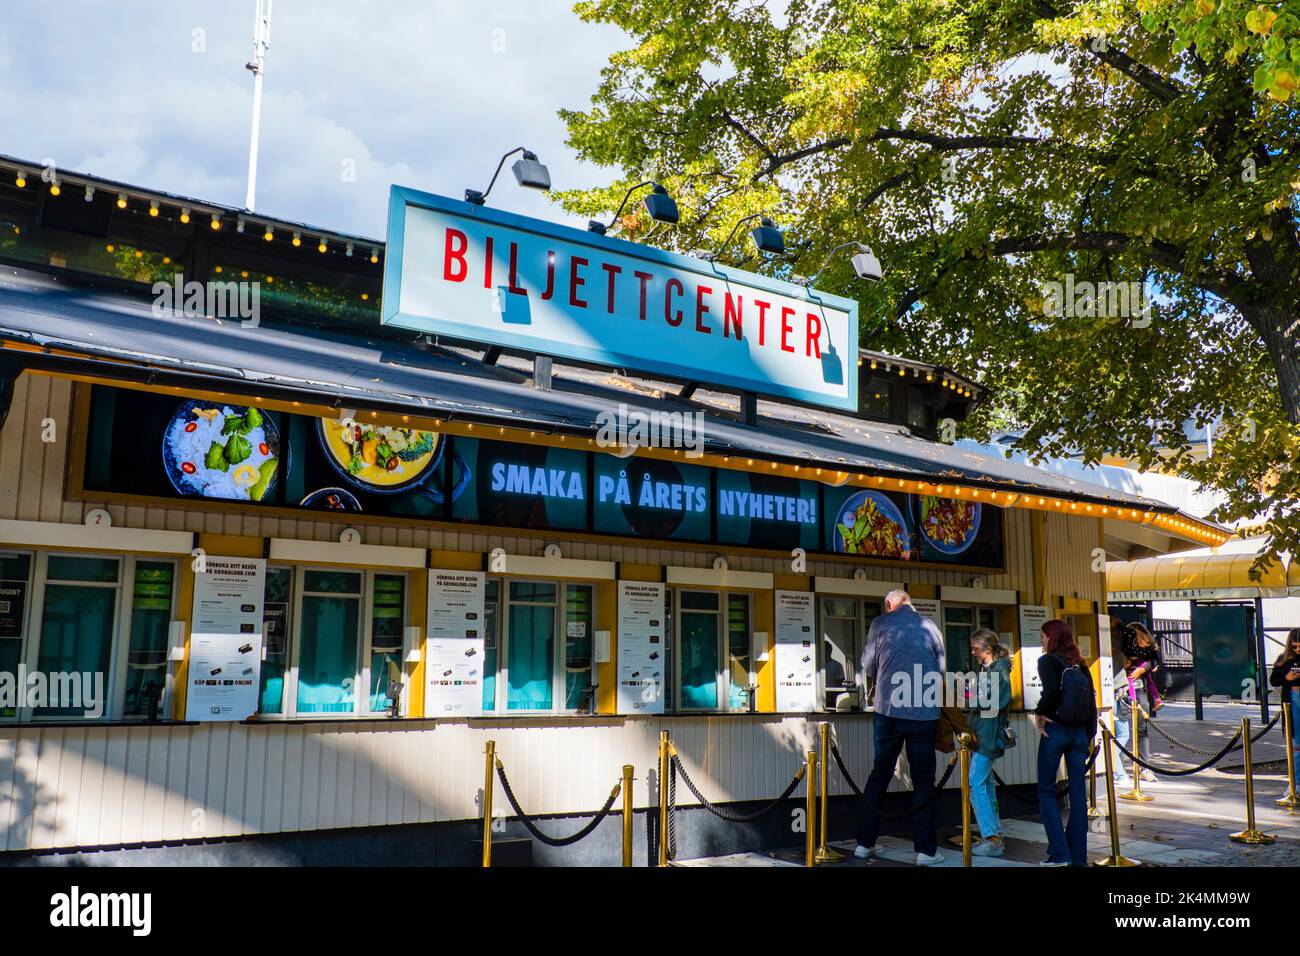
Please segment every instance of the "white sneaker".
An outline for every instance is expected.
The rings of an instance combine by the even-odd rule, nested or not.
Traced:
[[[875,846],[868,847],[858,844],[854,851],[854,857],[860,860],[866,860],[878,856],[878,848]]]
[[[917,866],[934,866],[942,864],[945,858],[939,851],[932,855],[928,855],[923,853],[917,853]]]
[[[1048,867],[1052,868],[1067,867],[1071,864],[1067,862],[1056,862],[1049,860],[1045,860],[1038,864],[1042,867]]]
[[[982,841],[978,844],[972,847],[971,852],[972,856],[995,857],[1000,857],[1004,855],[1005,848],[1003,840],[995,840],[989,839]]]

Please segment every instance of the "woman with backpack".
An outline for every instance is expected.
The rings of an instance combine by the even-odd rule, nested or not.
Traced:
[[[1087,810],[1086,785],[1088,756],[1097,725],[1097,710],[1091,676],[1068,623],[1055,618],[1043,624],[1041,631],[1043,653],[1037,662],[1042,691],[1035,718],[1040,735],[1037,766],[1040,815],[1048,839],[1048,858],[1042,866],[1087,866]],[[1062,758],[1065,762],[1068,780],[1069,812],[1068,822],[1063,828],[1057,801],[1055,782]]]
[[[1002,857],[1004,853],[993,765],[1014,742],[1008,728],[1008,716],[1012,695],[1011,668],[1008,649],[1000,643],[996,632],[981,627],[970,636],[972,660],[978,668],[979,695],[968,717],[968,724],[976,739],[976,751],[972,756],[969,774],[971,797],[982,841],[971,850],[977,856]]]

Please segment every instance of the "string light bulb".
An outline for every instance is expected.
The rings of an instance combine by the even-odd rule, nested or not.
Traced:
[[[345,248],[345,255],[350,258],[353,254],[354,246],[352,242],[347,242]]]
[[[327,252],[327,242],[324,236],[319,237],[318,250],[319,253],[323,254]]]
[[[16,169],[15,182],[15,186],[20,189],[25,188],[27,182],[25,172],[22,168]]]
[[[183,224],[188,224],[191,219],[191,210],[187,207],[181,206],[180,221]]]
[[[270,242],[274,239],[274,233],[271,227],[268,224],[265,228],[263,236],[265,241]]]
[[[51,196],[59,196],[61,191],[60,185],[57,179],[51,179],[49,191]]]
[[[125,193],[119,193],[116,202],[117,208],[122,209],[126,209],[127,205],[127,197]]]
[[[156,200],[150,201],[149,216],[157,218],[160,212],[159,204]]]
[[[301,244],[301,233],[295,230],[292,234],[292,238],[291,242],[294,247],[299,247]]]
[[[236,230],[238,234],[243,234],[245,230],[245,220],[242,215],[237,217],[237,223]]]
[[[95,191],[94,187],[89,185],[85,187],[84,196],[84,200],[87,202],[93,202]]]
[[[211,217],[210,222],[210,226],[212,230],[216,231],[221,228],[221,218],[219,214],[214,213]]]
[[[370,263],[375,264],[379,262],[379,256],[377,247],[371,247]]]

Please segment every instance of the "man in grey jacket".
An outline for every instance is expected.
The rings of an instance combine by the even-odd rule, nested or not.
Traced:
[[[905,590],[893,590],[884,598],[884,614],[872,620],[862,658],[862,674],[874,682],[873,713],[874,762],[863,791],[856,858],[867,859],[875,855],[880,816],[877,811],[894,774],[900,752],[906,747],[913,788],[912,830],[918,865],[937,865],[944,860],[938,851],[931,800],[935,783],[935,739],[944,693],[945,648],[938,626],[917,612]]]

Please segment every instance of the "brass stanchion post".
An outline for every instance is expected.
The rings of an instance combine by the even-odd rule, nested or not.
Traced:
[[[1229,839],[1235,842],[1257,845],[1269,844],[1275,842],[1276,836],[1264,833],[1256,828],[1252,757],[1250,733],[1250,718],[1242,718],[1242,736],[1245,767],[1246,797],[1246,814],[1247,824],[1245,830],[1230,835]]]
[[[623,765],[622,789],[623,805],[622,809],[623,817],[623,832],[622,867],[631,867],[633,856],[633,775],[634,769],[632,765]]]
[[[1096,761],[1095,757],[1090,761],[1089,768],[1089,805],[1087,813],[1088,819],[1095,819],[1103,816],[1097,802],[1097,784]]]
[[[1115,785],[1113,773],[1113,761],[1110,730],[1102,724],[1102,745],[1104,749],[1104,764],[1108,805],[1108,827],[1110,834],[1110,857],[1096,861],[1094,865],[1101,866],[1127,867],[1140,865],[1139,862],[1125,857],[1120,853]]]
[[[663,867],[668,866],[668,821],[669,809],[668,804],[669,750],[668,731],[661,731],[659,749],[659,822],[658,845],[658,866]]]
[[[817,796],[817,752],[810,750],[807,754],[806,791],[806,815],[805,819],[806,841],[805,863],[807,867],[815,867],[816,859],[817,829],[816,824]]]
[[[482,805],[483,814],[482,857],[482,866],[487,869],[491,864],[491,842],[492,812],[494,773],[496,758],[494,741],[489,740],[486,744],[485,776]]]
[[[819,844],[816,854],[816,863],[841,862],[844,858],[844,854],[830,848],[828,844],[828,804],[830,749],[829,736],[830,727],[828,722],[821,722],[820,727],[820,781]]]
[[[1151,802],[1154,797],[1141,791],[1141,769],[1136,755],[1140,754],[1140,707],[1135,697],[1131,700],[1130,715],[1131,739],[1134,755],[1132,773],[1132,789],[1117,796],[1122,799],[1138,802]]]
[[[1300,808],[1300,800],[1297,796],[1295,784],[1296,774],[1294,740],[1295,730],[1293,718],[1292,703],[1284,698],[1282,705],[1282,721],[1285,740],[1288,789],[1285,795],[1276,801],[1275,805],[1279,808],[1295,812]]]
[[[970,777],[970,756],[972,739],[969,734],[963,733],[958,737],[960,783],[962,806],[962,859],[964,867],[971,867],[972,863],[971,851],[972,847],[972,823]]]

